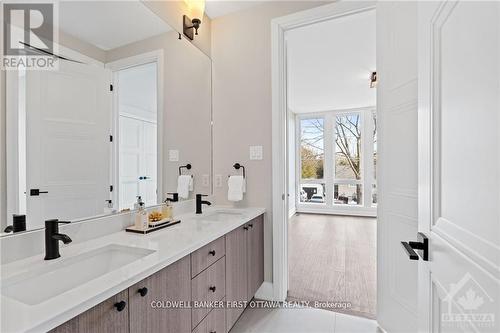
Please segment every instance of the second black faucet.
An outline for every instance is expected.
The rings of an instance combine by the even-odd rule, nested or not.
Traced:
[[[211,202],[203,200],[201,199],[209,195],[197,194],[196,195],[196,214],[202,214],[202,205],[205,204],[209,206],[211,205]]]

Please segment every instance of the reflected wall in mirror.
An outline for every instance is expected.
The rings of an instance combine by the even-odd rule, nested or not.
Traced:
[[[57,70],[20,70],[6,72],[7,132],[7,216],[2,216],[2,229],[12,224],[13,214],[26,215],[27,230],[43,227],[45,220],[54,218],[75,221],[133,208],[139,195],[148,207],[163,202],[171,192],[181,192],[181,199],[193,198],[194,193],[211,193],[212,184],[211,107],[211,60],[158,17],[139,1],[115,1],[103,2],[70,1],[59,3],[59,55],[69,60],[57,60]],[[184,168],[180,170],[191,179],[187,187],[179,186],[179,167],[190,163],[191,169]]]

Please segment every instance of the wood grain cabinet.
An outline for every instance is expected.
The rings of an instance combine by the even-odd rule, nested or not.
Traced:
[[[159,333],[226,333],[231,329],[244,310],[246,303],[252,299],[264,280],[264,237],[263,214],[214,241],[121,292],[52,330],[56,333]],[[204,301],[228,305],[224,307],[214,305],[191,309],[192,301]]]
[[[248,250],[247,254],[248,274],[247,299],[251,300],[264,281],[264,235],[263,214],[255,219],[248,223],[247,240],[247,246]]]
[[[228,307],[226,313],[226,330],[230,330],[244,310],[242,304],[251,300],[264,280],[263,216],[261,215],[239,228],[234,230],[226,235],[226,299],[228,303]]]
[[[129,293],[130,333],[145,333],[149,332],[154,333],[160,332],[169,333],[178,333],[191,332],[191,309],[187,306],[191,298],[191,280],[190,257],[189,255],[138,283],[128,289]],[[175,302],[187,305],[183,308],[170,307],[171,303],[166,302]]]
[[[54,333],[85,333],[89,332],[96,333],[129,333],[128,289],[121,292],[72,319],[50,331]]]

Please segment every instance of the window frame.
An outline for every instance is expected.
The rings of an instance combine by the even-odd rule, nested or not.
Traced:
[[[372,205],[372,197],[373,189],[372,185],[377,183],[374,174],[373,155],[374,149],[373,134],[374,124],[371,120],[372,111],[376,113],[376,106],[370,106],[368,107],[299,114],[295,114],[295,136],[296,170],[295,174],[296,184],[296,193],[295,204],[297,212],[308,213],[319,213],[352,215],[371,216],[376,216],[376,205]],[[335,123],[336,117],[340,115],[359,113],[361,118],[361,143],[362,147],[361,152],[361,180],[339,179],[335,178],[335,157],[337,149],[335,142],[336,138]],[[324,118],[324,164],[323,179],[302,179],[302,160],[300,152],[301,146],[301,121],[308,119],[315,119],[318,118]],[[363,199],[361,205],[352,205],[334,204],[334,184],[360,184],[362,187]],[[325,184],[325,202],[320,204],[316,203],[300,202],[301,183],[318,183]]]

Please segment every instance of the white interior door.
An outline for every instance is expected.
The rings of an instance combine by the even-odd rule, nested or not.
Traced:
[[[105,200],[109,198],[109,176],[110,146],[109,142],[111,106],[111,95],[109,91],[110,72],[101,67],[60,60],[58,71],[26,71],[26,130],[27,136],[26,153],[27,220],[30,229],[42,226],[46,219],[56,218],[69,220],[102,214],[104,210]],[[37,188],[41,194],[36,195]]]
[[[420,332],[500,332],[500,124],[500,3],[496,1],[486,2],[443,2],[419,3],[419,230],[430,238],[430,261],[419,261],[419,288]]]
[[[119,138],[119,164],[120,168],[119,173],[119,177],[120,209],[129,208],[133,208],[137,196],[140,196],[147,206],[157,204],[157,124],[151,122],[127,116],[119,116],[119,127],[120,131]]]

